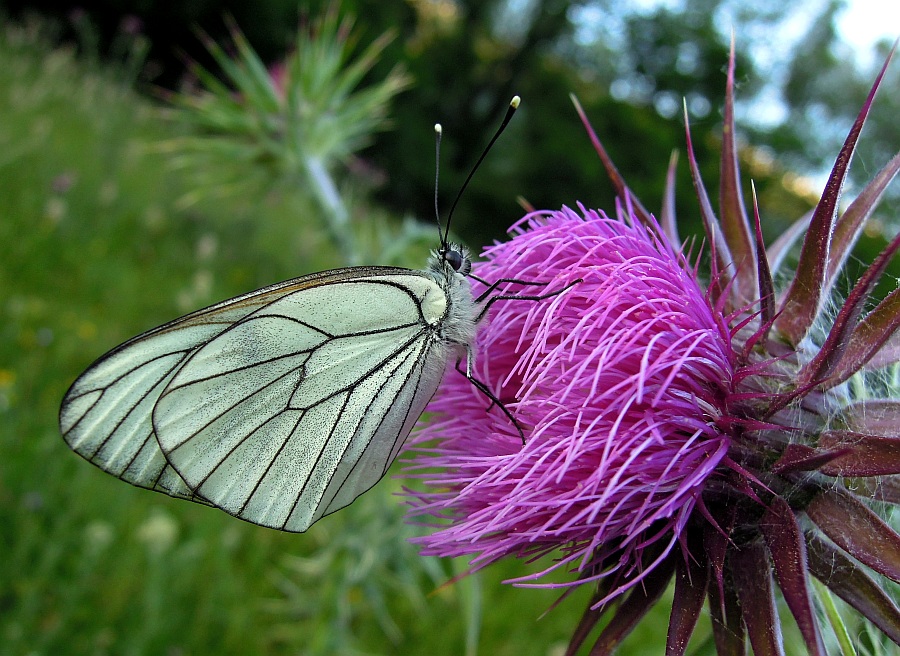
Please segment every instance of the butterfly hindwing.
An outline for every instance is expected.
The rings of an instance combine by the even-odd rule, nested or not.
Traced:
[[[150,419],[153,407],[166,384],[189,356],[241,315],[234,307],[211,322],[205,315],[187,317],[179,324],[155,330],[128,342],[102,358],[77,379],[68,392],[61,407],[60,422],[63,436],[71,448],[98,467],[134,485],[161,491],[176,497],[193,498],[193,493],[168,464],[158,446]],[[246,313],[253,308],[241,308]]]

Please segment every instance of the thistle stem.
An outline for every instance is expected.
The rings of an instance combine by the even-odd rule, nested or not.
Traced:
[[[324,222],[331,240],[340,253],[344,262],[348,265],[357,265],[359,257],[355,242],[354,236],[350,228],[349,213],[338,191],[335,183],[322,160],[314,156],[307,156],[302,158],[304,169],[311,188],[323,211]]]

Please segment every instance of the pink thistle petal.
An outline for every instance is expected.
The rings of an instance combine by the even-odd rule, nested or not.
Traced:
[[[583,216],[565,207],[559,212],[529,214],[513,228],[513,240],[488,248],[474,273],[488,281],[504,277],[549,282],[548,292],[582,279],[562,294],[540,302],[504,301],[495,305],[479,335],[476,374],[508,408],[525,431],[524,447],[515,426],[496,408],[487,413],[488,402],[465,378],[450,370],[429,409],[437,416],[409,442],[415,457],[404,474],[421,480],[425,491],[408,492],[413,516],[438,518],[436,532],[417,539],[426,555],[471,555],[474,569],[510,554],[531,559],[556,551],[556,561],[541,571],[514,580],[518,584],[552,585],[538,582],[547,572],[567,565],[580,573],[576,583],[617,576],[608,598],[628,590],[664,560],[681,535],[708,477],[724,457],[731,442],[716,422],[724,416],[733,376],[731,337],[722,317],[714,312],[690,268],[657,227],[581,209]],[[648,566],[644,557],[651,544],[658,555]],[[517,293],[521,287],[512,283],[503,293]]]

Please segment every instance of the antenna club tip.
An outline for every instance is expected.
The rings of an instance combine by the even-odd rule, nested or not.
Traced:
[[[510,107],[514,109],[518,108],[521,101],[521,100],[520,96],[516,95],[514,95],[510,103]]]
[[[435,133],[439,135],[442,134],[442,127],[440,123],[435,123],[434,128]]]

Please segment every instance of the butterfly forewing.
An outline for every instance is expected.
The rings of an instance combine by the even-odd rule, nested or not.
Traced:
[[[352,444],[348,450],[365,448],[360,456],[340,461],[328,481],[319,510],[313,517],[313,522],[326,512],[333,512],[349,504],[360,494],[376,483],[384,474],[388,465],[392,462],[439,384],[446,360],[441,343],[423,347],[424,353],[419,350],[408,350],[371,402],[357,434],[372,435],[365,444]]]

